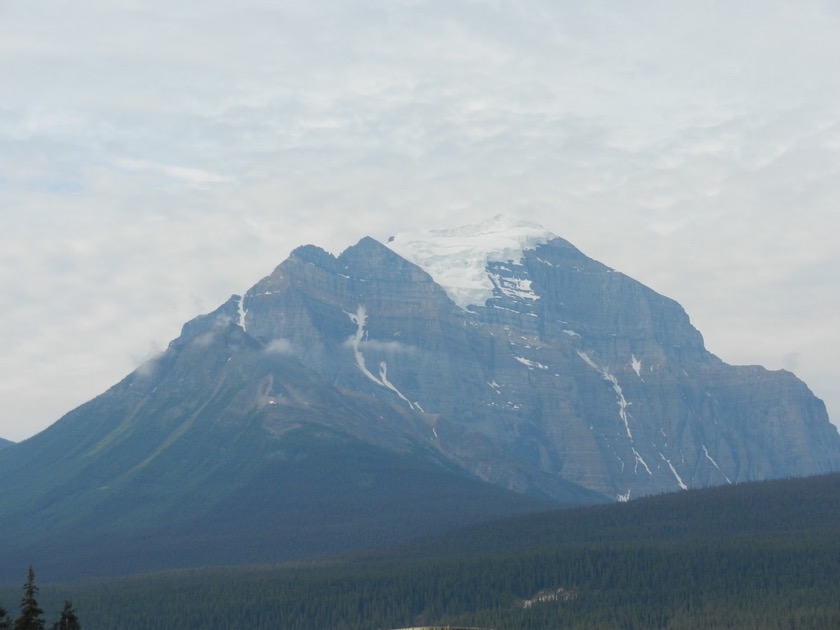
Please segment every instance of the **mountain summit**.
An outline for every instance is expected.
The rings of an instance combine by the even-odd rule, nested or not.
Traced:
[[[679,304],[594,260],[537,225],[498,217],[479,226],[394,237],[384,244],[367,237],[337,256],[311,245],[298,248],[270,274],[214,311],[188,322],[167,350],[100,396],[73,411],[38,436],[0,451],[0,525],[23,564],[58,540],[88,541],[90,573],[287,558],[359,548],[557,502],[591,503],[704,486],[840,470],[840,439],[822,404],[793,373],[727,365],[705,349],[702,337]]]
[[[493,296],[493,289],[498,287],[492,274],[488,272],[488,264],[523,260],[524,251],[558,238],[539,225],[508,215],[498,215],[492,219],[481,224],[452,229],[433,230],[425,233],[403,233],[389,239],[388,246],[398,254],[422,268],[441,286],[458,306],[466,310],[471,306],[480,306]],[[520,290],[520,295],[532,295],[528,289],[529,281],[525,281],[521,287],[513,286],[505,288],[511,291]]]

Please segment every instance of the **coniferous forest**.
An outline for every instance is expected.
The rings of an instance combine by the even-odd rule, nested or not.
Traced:
[[[43,601],[55,609],[68,597],[75,603],[86,630],[151,628],[168,629],[262,628],[367,630],[428,625],[534,630],[570,628],[840,628],[840,474],[809,479],[768,482],[679,493],[608,506],[564,510],[516,517],[352,558],[326,560],[293,566],[192,570],[42,586]],[[10,601],[10,589],[0,590],[0,602]]]
[[[35,582],[35,574],[33,568],[29,567],[26,580],[23,586],[23,594],[20,600],[20,614],[13,622],[10,618],[8,611],[0,605],[0,630],[44,630],[46,626],[46,621],[44,617],[44,611],[38,603],[39,588]],[[64,605],[56,622],[50,626],[54,630],[80,630],[81,626],[71,601],[65,600]]]

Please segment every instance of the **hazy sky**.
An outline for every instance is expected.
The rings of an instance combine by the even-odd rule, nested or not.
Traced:
[[[726,361],[794,370],[827,405],[835,423],[840,416],[840,157],[840,5],[830,0],[752,1],[378,0],[0,0],[0,437],[25,439],[113,384],[179,334],[181,324],[255,284],[300,244],[315,243],[336,254],[366,234],[382,240],[395,232],[478,222],[503,211],[536,221],[593,257],[682,303],[709,349]]]

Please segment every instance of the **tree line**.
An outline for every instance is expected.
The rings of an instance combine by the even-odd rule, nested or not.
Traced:
[[[513,552],[470,554],[406,560],[396,557],[366,557],[282,567],[207,569],[105,579],[49,586],[83,605],[87,629],[221,630],[234,627],[252,630],[363,630],[432,626],[538,630],[610,628],[683,630],[737,628],[769,630],[840,628],[840,539],[834,530],[803,535],[799,532],[701,540],[591,543],[565,543]],[[545,592],[563,595],[536,601]]]
[[[20,604],[20,615],[13,621],[8,615],[8,611],[0,605],[0,630],[46,630],[46,621],[43,616],[44,612],[38,603],[37,598],[39,590],[35,583],[34,569],[30,566],[28,570],[26,581],[23,586],[23,594]],[[71,601],[65,600],[64,606],[57,621],[51,626],[51,630],[80,630],[81,626]]]

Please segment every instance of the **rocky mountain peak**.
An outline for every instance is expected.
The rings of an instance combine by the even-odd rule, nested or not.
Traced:
[[[350,507],[378,474],[390,484],[395,464],[403,467],[396,495],[417,491],[412,471],[447,472],[435,495],[454,478],[551,501],[621,500],[687,488],[840,470],[840,435],[828,420],[824,406],[794,374],[751,366],[729,366],[710,353],[681,305],[593,259],[539,226],[502,216],[477,226],[395,237],[386,245],[366,237],[337,256],[313,245],[303,246],[242,295],[234,295],[212,312],[192,319],[164,353],[32,439],[1,451],[0,477],[15,480],[0,490],[0,503],[10,507],[1,521],[9,548],[21,549],[35,522],[70,522],[91,533],[104,512],[133,528],[180,512],[184,538],[192,541],[192,523],[225,523],[244,496],[265,516],[261,541],[274,541],[278,507],[301,486],[319,489],[301,497],[300,512],[310,518],[333,484]],[[354,464],[351,488],[346,467],[334,478],[301,481],[298,453],[310,452],[305,476],[318,475],[327,453],[377,453]],[[213,533],[228,545],[228,527],[220,525]],[[33,477],[31,461],[47,462]],[[464,503],[458,495],[442,513]],[[354,474],[358,465],[377,473]]]
[[[808,394],[783,374],[727,366],[705,349],[702,336],[679,304],[595,260],[536,224],[500,216],[480,225],[392,237],[386,245],[367,237],[336,257],[312,245],[299,249],[269,277],[247,292],[240,307],[248,333],[264,343],[283,343],[307,366],[336,386],[390,404],[399,415],[410,414],[416,434],[480,477],[512,488],[554,495],[568,481],[615,497],[772,476],[771,470],[819,472],[840,467],[840,438],[815,405],[801,406]],[[788,431],[799,436],[789,446],[799,453],[782,458],[779,423],[765,424],[773,404],[787,405]],[[757,406],[750,391],[763,390],[776,402]],[[774,390],[801,401],[793,406],[768,393]]]

